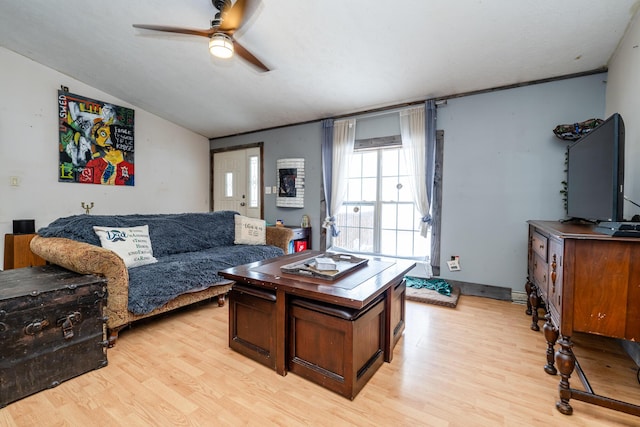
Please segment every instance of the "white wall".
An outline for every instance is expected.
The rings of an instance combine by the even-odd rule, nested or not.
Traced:
[[[87,85],[0,47],[0,236],[12,232],[12,219],[35,219],[36,229],[45,226],[58,217],[84,213],[80,202],[94,202],[93,214],[193,212],[209,211],[209,146],[208,139],[135,107]],[[61,85],[67,86],[70,92],[135,109],[135,186],[127,188],[84,184],[62,183],[57,182],[58,143],[57,120],[57,91]],[[10,186],[11,176],[19,177],[19,187]],[[3,260],[4,243],[0,247],[0,256]]]
[[[506,287],[519,291],[523,290],[526,277],[527,249],[527,219],[556,220],[566,217],[560,192],[565,175],[565,152],[567,143],[555,137],[552,131],[557,124],[573,123],[604,115],[606,73],[588,76],[452,99],[444,106],[438,107],[437,127],[444,130],[443,199],[441,239],[441,277],[455,280]],[[449,272],[445,262],[454,254],[460,256],[462,271]]]
[[[608,116],[616,112],[620,113],[625,123],[625,195],[635,202],[640,204],[640,81],[638,77],[640,73],[640,14],[636,13],[635,17],[628,29],[623,40],[609,64],[608,83],[606,98],[606,112]],[[630,218],[635,214],[640,214],[640,208],[626,201],[624,207],[625,217]]]

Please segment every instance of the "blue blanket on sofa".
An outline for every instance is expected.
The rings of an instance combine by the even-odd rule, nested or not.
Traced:
[[[44,237],[61,237],[100,246],[100,241],[92,226],[119,227],[130,227],[148,225],[153,254],[159,262],[129,269],[129,280],[128,309],[135,314],[146,314],[163,305],[174,298],[185,293],[202,290],[225,280],[217,274],[220,270],[243,264],[283,255],[283,250],[275,246],[261,245],[234,245],[235,225],[234,218],[237,212],[227,211],[201,213],[132,215],[78,215],[57,219],[48,226],[38,230],[38,234]]]

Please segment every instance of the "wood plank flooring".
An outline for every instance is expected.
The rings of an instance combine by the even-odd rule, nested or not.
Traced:
[[[213,302],[140,323],[121,333],[117,345],[108,351],[108,366],[68,381],[0,409],[0,426],[360,426],[639,426],[640,418],[572,400],[574,415],[564,416],[555,409],[559,377],[544,373],[546,343],[541,332],[531,331],[523,306],[504,301],[463,295],[455,309],[407,301],[407,327],[395,350],[393,362],[384,364],[354,400],[350,401],[293,374],[284,377],[230,350],[227,344],[228,309]],[[636,367],[615,342],[597,337],[576,336],[576,351],[595,391],[604,395],[640,404],[640,387],[636,378]],[[571,385],[582,389],[575,374]]]

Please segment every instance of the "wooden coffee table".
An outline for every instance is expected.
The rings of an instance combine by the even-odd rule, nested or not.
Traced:
[[[383,363],[392,361],[394,347],[404,330],[405,290],[404,276],[416,264],[410,261],[370,259],[366,264],[334,280],[318,278],[281,272],[282,266],[322,255],[319,251],[305,251],[276,258],[239,266],[221,271],[219,275],[236,282],[229,295],[229,346],[236,351],[274,369],[282,376],[291,371],[351,399],[355,396]]]

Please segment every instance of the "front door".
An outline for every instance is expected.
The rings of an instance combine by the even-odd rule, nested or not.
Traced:
[[[261,218],[261,184],[262,180],[260,162],[260,147],[250,148],[214,153],[213,160],[213,211],[232,210],[249,217]]]

